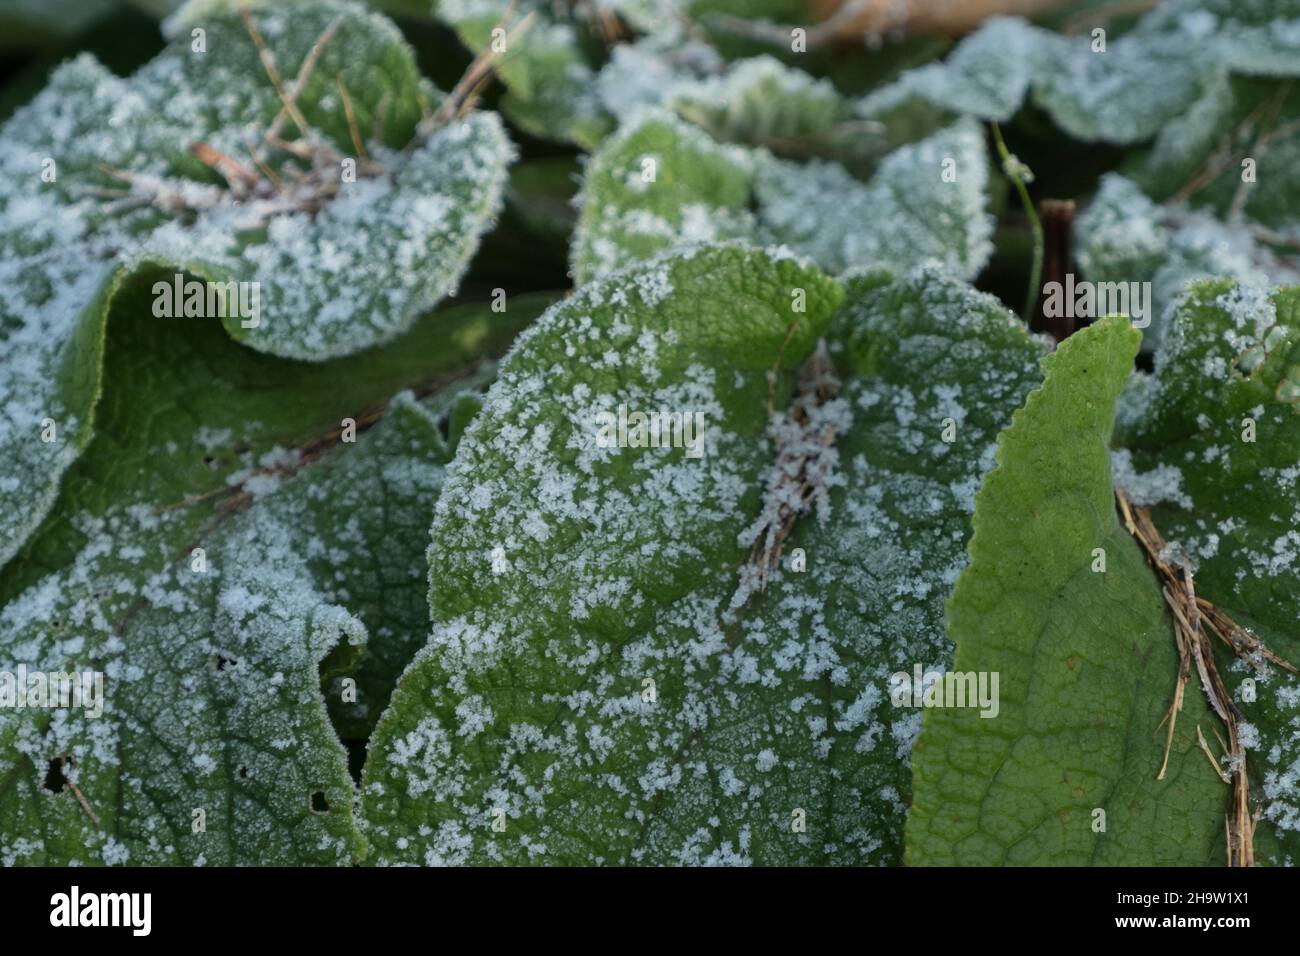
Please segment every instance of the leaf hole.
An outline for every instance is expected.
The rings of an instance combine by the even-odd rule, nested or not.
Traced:
[[[324,814],[328,813],[330,808],[323,791],[318,790],[312,793],[310,797],[310,801],[312,812],[318,814]]]
[[[50,760],[47,769],[42,786],[44,790],[53,795],[59,794],[67,787],[68,781],[64,771],[64,757],[57,757]]]

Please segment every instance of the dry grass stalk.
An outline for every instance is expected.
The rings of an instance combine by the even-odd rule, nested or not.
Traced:
[[[1245,753],[1238,735],[1238,723],[1243,719],[1216,666],[1207,629],[1218,635],[1234,653],[1260,667],[1261,657],[1294,673],[1295,667],[1268,651],[1261,642],[1214,604],[1195,594],[1192,571],[1183,559],[1174,564],[1166,556],[1167,544],[1152,520],[1149,509],[1134,506],[1125,493],[1116,490],[1117,504],[1128,531],[1137,541],[1161,583],[1164,596],[1172,611],[1179,666],[1172,703],[1161,723],[1168,723],[1164,757],[1156,779],[1164,779],[1178,716],[1193,665],[1210,706],[1226,728],[1227,740],[1218,739],[1224,756],[1215,759],[1198,725],[1197,734],[1200,746],[1221,778],[1232,787],[1231,804],[1225,822],[1228,839],[1228,865],[1233,866],[1254,866],[1253,838],[1259,811],[1252,811]],[[1227,770],[1222,769],[1226,757]]]
[[[421,123],[419,131],[422,136],[462,116],[471,109],[479,94],[490,79],[499,60],[534,22],[537,11],[531,11],[505,33],[500,52],[492,42],[478,54],[436,112]],[[492,31],[493,36],[512,18],[517,4],[512,0]]]

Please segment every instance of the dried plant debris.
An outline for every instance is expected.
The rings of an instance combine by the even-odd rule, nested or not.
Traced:
[[[1300,421],[1292,382],[1300,359],[1300,324],[1296,320],[1296,291],[1288,288],[1271,293],[1219,279],[1195,284],[1175,317],[1152,376],[1136,378],[1125,398],[1120,440],[1126,445],[1116,478],[1132,502],[1150,510],[1151,523],[1169,543],[1161,557],[1184,564],[1195,583],[1196,605],[1185,599],[1185,617],[1198,612],[1203,633],[1218,634],[1215,658],[1203,653],[1207,671],[1217,669],[1223,688],[1213,688],[1221,710],[1234,719],[1238,735],[1229,748],[1246,752],[1243,774],[1259,792],[1250,794],[1250,807],[1275,824],[1266,851],[1271,860],[1295,859],[1297,816],[1295,714],[1297,678],[1289,662],[1300,660],[1295,589],[1300,582],[1296,478],[1300,473]]]
[[[1292,865],[1300,863],[1300,199],[1291,172],[1300,157],[1300,7],[1292,0],[1058,4],[1036,23],[988,15],[991,5],[678,0],[133,0],[128,14],[113,5],[0,0],[0,47],[31,59],[0,79],[0,862],[0,865]],[[159,18],[160,35],[114,48],[143,14]]]

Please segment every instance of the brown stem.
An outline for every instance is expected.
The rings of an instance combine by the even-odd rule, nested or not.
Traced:
[[[1039,205],[1044,241],[1044,261],[1041,287],[1033,326],[1034,330],[1048,333],[1059,343],[1075,332],[1079,326],[1076,319],[1068,315],[1049,317],[1045,314],[1044,306],[1046,298],[1044,291],[1048,283],[1057,282],[1063,287],[1068,273],[1073,270],[1072,233],[1077,206],[1073,200],[1046,199]]]

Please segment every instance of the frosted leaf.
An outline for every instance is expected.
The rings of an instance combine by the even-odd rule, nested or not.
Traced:
[[[1128,143],[1149,139],[1194,101],[1205,78],[1213,75],[1214,65],[1202,52],[1201,40],[1176,31],[1145,30],[1140,26],[1131,33],[1108,40],[1106,53],[1092,53],[1088,34],[1066,38],[1047,33],[1043,38],[1047,50],[1033,89],[1034,102],[1047,111],[1063,130],[1080,140]]]
[[[677,85],[695,77],[698,71],[708,75],[724,69],[722,60],[712,48],[694,41],[664,49],[653,39],[644,39],[637,42],[617,45],[611,50],[609,60],[601,69],[596,80],[597,92],[606,111],[626,121],[640,115],[645,108],[661,106],[669,92]]]
[[[804,519],[784,545],[784,570],[740,620],[740,645],[719,668],[714,734],[701,735],[699,766],[729,770],[735,782],[714,797],[721,836],[739,846],[746,830],[752,834],[746,858],[756,863],[898,865],[911,793],[911,754],[922,712],[891,703],[891,676],[950,669],[953,655],[944,627],[944,604],[963,565],[975,490],[989,466],[996,436],[1039,377],[1040,347],[995,300],[972,292],[937,269],[920,270],[899,282],[868,275],[851,279],[832,337],[843,346],[831,353],[846,383],[842,398],[852,422],[836,438],[840,485],[831,489],[827,520]],[[666,794],[659,816],[666,818],[660,834],[648,831],[647,856],[667,855],[693,815],[709,802],[708,778],[698,772]],[[790,833],[791,810],[806,808],[806,834]],[[788,571],[795,547],[807,554],[807,573]],[[944,419],[957,426],[953,444],[942,441]],[[764,752],[775,755],[777,772],[763,770]]]
[[[430,556],[434,635],[404,676],[373,741],[361,788],[368,836],[378,861],[415,863],[694,864],[897,861],[916,713],[889,713],[881,672],[916,654],[943,663],[942,602],[960,564],[971,499],[996,434],[1034,380],[1039,349],[1006,311],[934,270],[900,283],[872,275],[850,282],[848,306],[828,330],[837,288],[798,262],[732,244],[674,253],[596,280],[552,310],[520,340],[458,451],[436,510]],[[832,338],[846,396],[822,406],[817,420],[846,432],[824,461],[828,514],[799,523],[788,543],[809,549],[810,573],[777,572],[764,591],[743,601],[754,522],[773,495],[774,440],[785,428],[766,408],[789,408],[792,374],[822,331]],[[634,410],[702,410],[706,424],[703,455],[693,461],[679,448],[601,446],[596,415],[621,405]],[[789,287],[807,289],[807,311],[790,331]],[[965,432],[952,446],[940,441],[941,416],[959,419]]]
[[[927,65],[903,75],[895,84],[872,92],[857,105],[861,116],[881,117],[913,97],[943,108],[988,119],[1007,120],[1030,94],[1064,131],[1081,140],[1129,143],[1150,139],[1187,110],[1224,71],[1290,77],[1300,72],[1300,8],[1291,0],[1270,0],[1250,5],[1226,0],[1175,0],[1160,4],[1127,33],[1107,38],[1105,51],[1094,50],[1091,33],[1062,36],[1018,20],[993,18],[962,42],[944,63]]]
[[[599,10],[606,11],[617,15],[637,32],[667,38],[677,38],[684,30],[684,24],[681,18],[679,0],[594,0],[593,6]]]
[[[755,188],[761,237],[767,242],[784,243],[833,273],[870,264],[904,270],[924,261],[936,261],[956,275],[968,279],[978,274],[992,253],[993,220],[986,210],[988,179],[987,155],[981,130],[970,121],[962,121],[921,141],[900,148],[887,155],[868,184],[855,180],[838,164],[816,160],[805,165],[766,158],[757,165]]]
[[[652,111],[629,123],[608,139],[589,161],[582,191],[575,201],[581,211],[573,242],[572,260],[575,282],[580,284],[674,246],[754,235],[754,217],[750,211],[752,154],[740,148],[720,145],[702,131],[659,111]]]
[[[196,312],[222,321],[231,335],[255,349],[294,358],[323,360],[389,341],[455,288],[480,235],[499,206],[510,148],[497,118],[474,113],[419,140],[405,153],[420,117],[420,98],[435,95],[420,79],[412,53],[390,22],[353,4],[322,0],[254,9],[259,31],[286,71],[304,60],[332,23],[338,23],[297,103],[308,124],[321,133],[318,149],[348,158],[353,148],[337,77],[341,76],[376,169],[346,182],[341,162],[319,167],[307,183],[266,193],[268,180],[238,201],[233,188],[191,152],[197,145],[242,164],[281,107],[243,22],[223,2],[180,11],[206,24],[208,53],[191,53],[187,34],[130,78],[120,80],[86,55],[57,68],[47,88],[0,129],[0,162],[13,172],[0,185],[0,340],[5,353],[0,379],[0,564],[8,559],[49,505],[60,476],[90,438],[102,356],[103,323],[113,299],[151,261],[232,286],[225,302],[205,293]],[[295,182],[284,154],[265,160],[280,167],[280,182]],[[158,321],[201,321],[192,314]],[[158,300],[145,306],[160,316]],[[292,121],[281,134],[294,138]]]
[[[1162,130],[1150,149],[1129,164],[1128,173],[1153,197],[1185,196],[1190,204],[1233,222],[1262,225],[1261,239],[1279,246],[1287,254],[1300,234],[1300,189],[1296,188],[1292,171],[1300,160],[1300,139],[1294,134],[1300,121],[1300,97],[1289,80],[1224,75],[1209,85],[1200,99]]]
[[[1271,292],[1222,279],[1195,283],[1173,317],[1150,380],[1130,402],[1130,414],[1117,438],[1131,457],[1133,470],[1149,477],[1176,475],[1180,494],[1168,495],[1152,511],[1162,535],[1195,566],[1196,593],[1220,608],[1286,661],[1300,661],[1300,598],[1300,389],[1300,325],[1296,320],[1300,294],[1294,287]],[[1300,801],[1293,783],[1300,749],[1297,745],[1295,704],[1300,698],[1300,680],[1256,654],[1237,661],[1216,639],[1219,668],[1257,742],[1248,755],[1250,779],[1264,786],[1263,817],[1275,825],[1279,851],[1293,862],[1300,858]],[[1245,677],[1255,681],[1255,700],[1242,694]],[[1272,844],[1260,841],[1259,852],[1265,859],[1274,854]]]
[[[1023,20],[995,17],[986,20],[980,28],[960,43],[944,62],[926,65],[908,72],[897,82],[868,94],[856,105],[859,114],[871,117],[885,115],[915,95],[955,111],[987,120],[1006,121],[1020,108],[1032,79],[1037,75],[1039,60],[1045,56],[1042,34]]]
[[[776,147],[780,143],[805,142],[827,134],[849,115],[849,107],[831,83],[784,64],[770,55],[741,60],[730,64],[725,74],[678,84],[666,97],[666,106],[688,120],[702,127],[717,139]]]
[[[1151,282],[1151,302],[1148,306],[1152,324],[1143,330],[1145,350],[1158,349],[1175,309],[1192,281],[1212,277],[1231,277],[1256,286],[1299,279],[1294,269],[1259,241],[1244,226],[1222,223],[1206,212],[1156,205],[1132,181],[1115,174],[1106,174],[1093,201],[1077,219],[1075,228],[1079,262],[1085,277],[1092,282]]]
[[[765,245],[785,245],[831,272],[874,265],[903,269],[931,260],[966,278],[979,272],[991,252],[992,220],[985,210],[988,173],[986,150],[978,127],[966,121],[888,155],[867,184],[853,178],[837,163],[821,160],[803,164],[777,159],[766,151],[717,144],[702,131],[655,110],[626,125],[592,157],[578,202],[582,210],[573,248],[574,276],[580,282],[677,245],[734,237]]]
[[[562,17],[551,5],[532,0],[516,5],[506,0],[443,0],[436,4],[435,16],[453,28],[462,42],[476,54],[489,49],[494,39],[493,29],[504,30],[495,39],[506,47],[494,67],[507,91],[500,103],[506,117],[534,136],[572,141],[585,148],[593,148],[613,126],[596,93],[595,71],[583,47],[585,31],[580,23]],[[531,14],[530,25],[516,36],[511,36],[512,27]],[[503,19],[513,7],[514,16]]]
[[[347,861],[356,845],[348,817],[349,779],[332,769],[341,752],[334,728],[353,746],[365,739],[398,674],[427,634],[428,608],[424,582],[428,519],[446,457],[474,407],[461,390],[481,384],[491,368],[467,377],[465,368],[501,352],[550,299],[546,296],[515,296],[508,314],[495,315],[486,304],[446,310],[423,319],[398,342],[332,363],[289,363],[237,345],[216,322],[160,322],[150,314],[151,283],[163,270],[147,273],[115,295],[106,327],[104,391],[93,440],[62,481],[55,511],[0,575],[0,672],[18,663],[73,664],[104,670],[109,711],[99,720],[73,720],[69,713],[1,708],[0,778],[15,786],[0,789],[0,859],[94,862],[86,856],[88,819],[74,791],[40,792],[62,740],[75,747],[74,767],[97,776],[69,776],[111,834],[118,779],[127,742],[136,750],[169,745],[190,727],[158,712],[201,706],[215,676],[191,646],[223,645],[229,661],[245,637],[230,621],[312,605],[310,628],[259,633],[270,642],[245,654],[267,681],[254,697],[282,704],[303,752],[272,747],[258,781],[243,785],[242,799],[258,790],[292,812],[280,821],[328,841],[293,847],[290,829],[269,832],[273,821],[256,807],[248,808],[249,825],[267,830],[231,846],[230,822],[211,804],[191,804],[185,777],[171,776],[172,758],[129,768],[132,787],[164,779],[178,803],[143,805],[135,795],[108,858],[119,859],[125,834],[149,834],[144,843],[127,841],[130,862],[262,861],[262,844],[285,849],[285,861]],[[272,793],[279,772],[271,757],[282,760],[285,782],[300,780],[299,768],[329,768],[328,819],[303,811],[316,791]],[[193,785],[209,788],[238,769],[205,743],[175,758],[194,769]],[[368,433],[391,395],[407,386],[431,393],[417,409],[405,398]],[[207,808],[207,849],[174,841],[191,832],[191,812]],[[212,740],[234,747],[260,718],[246,710],[248,728],[229,721]],[[334,727],[319,719],[321,678]],[[356,680],[356,703],[344,701],[339,681]],[[304,663],[338,637],[319,668]],[[211,737],[216,714],[209,706],[200,729]],[[133,640],[148,622],[157,645]],[[152,742],[140,718],[158,713]],[[369,639],[363,656],[356,643],[359,621]],[[348,444],[348,419],[357,424],[356,445]],[[63,737],[40,730],[53,722]]]
[[[384,594],[411,593],[418,620],[424,617],[418,566],[429,500],[437,494],[444,454],[435,419],[408,395],[400,395],[375,431],[309,465],[284,454],[267,458],[288,468],[276,491],[253,499],[245,482],[237,500],[194,538],[189,514],[130,499],[68,515],[85,536],[75,556],[60,570],[37,578],[0,608],[0,673],[97,672],[103,681],[97,707],[0,709],[0,857],[11,863],[62,865],[70,862],[150,864],[350,864],[362,855],[345,752],[327,716],[320,671],[352,674],[364,699],[389,686],[412,649],[390,634],[371,632],[366,622],[398,624],[402,615],[378,605]],[[368,641],[378,644],[379,660],[355,669]],[[57,767],[69,786],[47,789],[51,767]],[[205,565],[196,571],[190,548],[203,547]]]

